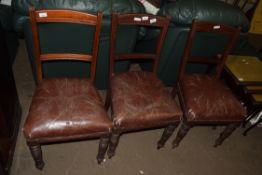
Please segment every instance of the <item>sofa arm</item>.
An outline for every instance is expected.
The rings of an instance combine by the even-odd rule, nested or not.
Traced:
[[[11,64],[14,62],[19,44],[18,39],[15,32],[14,33],[13,18],[13,14],[12,10],[10,6],[0,4],[0,27],[3,32],[5,32],[5,40],[4,42],[6,43],[10,60]]]
[[[158,13],[160,15],[166,15],[171,16],[171,22],[177,25],[181,26],[190,27],[192,23],[193,19],[195,19],[217,23],[223,24],[236,27],[241,27],[242,32],[248,32],[250,24],[248,19],[245,15],[239,8],[218,0],[213,0],[211,3],[210,0],[180,0],[173,3],[168,3],[163,6]]]
[[[3,29],[7,31],[12,31],[14,29],[12,20],[13,18],[13,13],[11,7],[6,5],[0,4],[0,24]]]

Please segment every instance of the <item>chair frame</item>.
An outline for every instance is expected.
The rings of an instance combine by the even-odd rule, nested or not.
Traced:
[[[183,113],[182,123],[181,127],[178,132],[176,137],[172,144],[174,148],[178,146],[180,142],[188,132],[191,127],[198,125],[227,125],[224,131],[220,135],[216,141],[214,147],[221,145],[226,138],[241,124],[242,120],[236,121],[221,121],[217,120],[209,121],[203,120],[189,121],[187,115],[187,108],[185,105],[181,89],[180,81],[184,76],[187,63],[198,63],[212,65],[216,66],[215,70],[215,74],[213,78],[218,81],[219,81],[224,65],[226,59],[230,51],[233,47],[238,37],[240,31],[239,28],[235,28],[224,25],[194,20],[190,31],[187,40],[185,48],[183,54],[179,72],[178,79],[174,87],[172,92],[174,96],[178,94],[179,99],[181,107],[184,112]],[[197,32],[202,32],[218,34],[226,36],[229,38],[229,41],[224,49],[223,54],[211,59],[206,57],[196,56],[190,56],[190,49],[192,48],[194,39]]]
[[[37,84],[43,80],[42,63],[46,61],[61,60],[68,60],[90,62],[90,79],[93,84],[95,79],[97,57],[98,53],[99,37],[101,28],[101,24],[103,15],[99,11],[96,16],[91,14],[70,10],[37,10],[36,11],[34,7],[30,7],[29,10],[31,27],[33,39],[33,49],[36,60],[35,59],[37,78]],[[39,38],[39,35],[37,26],[42,23],[68,23],[77,24],[90,25],[95,27],[95,31],[92,52],[89,56],[89,54],[60,53],[44,54],[41,53]],[[41,146],[43,144],[68,141],[81,140],[100,137],[99,150],[97,157],[98,164],[102,162],[108,146],[109,138],[112,133],[106,132],[100,132],[102,133],[76,135],[72,136],[52,137],[34,139],[26,138],[27,144],[29,148],[35,163],[36,168],[43,170],[44,164],[42,153]]]
[[[41,67],[42,62],[46,61],[59,60],[71,60],[89,62],[91,63],[90,78],[93,83],[95,79],[96,66],[98,50],[99,38],[101,27],[102,13],[98,13],[97,16],[81,12],[69,10],[41,10],[35,11],[34,7],[30,7],[29,13],[30,15],[30,22],[32,31],[33,41],[34,47],[33,48],[36,61],[35,63],[36,65],[37,80],[40,81],[43,79],[42,66]],[[56,54],[41,54],[39,39],[39,34],[37,28],[38,23],[69,23],[96,26],[92,53],[91,55],[87,54],[60,53]]]
[[[109,78],[109,82],[116,74],[114,71],[114,65],[115,61],[131,60],[150,60],[153,62],[151,67],[154,74],[157,74],[157,67],[159,62],[161,51],[168,28],[170,17],[164,17],[146,14],[129,14],[119,15],[113,12],[112,19],[111,31],[110,52],[110,59]],[[121,25],[126,25],[152,27],[156,27],[160,29],[160,33],[159,35],[155,53],[138,53],[116,54],[116,42],[117,28]],[[158,142],[157,147],[158,149],[163,147],[165,143],[172,134],[175,129],[178,125],[180,121],[176,121],[172,120],[173,121],[164,121],[157,124],[153,126],[144,127],[142,128],[138,128],[122,129],[113,124],[112,134],[110,140],[108,153],[109,159],[115,155],[115,150],[118,144],[121,133],[126,132],[135,131],[145,129],[159,128],[160,127],[166,126],[163,134],[161,138]],[[113,105],[111,99],[111,91],[109,87],[106,99],[106,105],[105,103],[107,109]],[[111,115],[114,116],[113,108],[111,108]],[[147,18],[149,20],[142,20]]]

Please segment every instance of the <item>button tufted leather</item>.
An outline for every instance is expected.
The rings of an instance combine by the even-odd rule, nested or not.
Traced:
[[[229,88],[226,87],[221,81],[213,79],[211,76],[205,75],[191,74],[193,75],[184,75],[184,76],[180,83],[180,86],[183,97],[184,102],[187,109],[186,109],[188,120],[211,120],[228,121],[232,120],[233,121],[239,120],[240,121],[244,118],[245,114],[245,110],[238,100],[234,97]]]
[[[183,115],[182,113],[168,91],[164,86],[160,80],[156,77],[154,73],[148,72],[128,72],[119,74],[112,78],[111,83],[112,106],[114,113],[114,124],[122,129],[129,128],[129,129],[136,128],[144,128],[157,125],[157,123],[162,123],[170,121],[175,119],[179,120],[179,116]]]
[[[100,132],[108,132],[111,127],[111,122],[108,118],[98,93],[90,80],[82,78],[56,78],[43,80],[38,84],[32,100],[32,104],[30,108],[28,117],[23,128],[26,138],[32,139],[37,138],[37,139],[47,137],[58,137],[89,134]]]

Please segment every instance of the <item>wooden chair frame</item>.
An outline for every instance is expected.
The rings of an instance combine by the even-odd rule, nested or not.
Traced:
[[[153,61],[152,70],[155,74],[156,72],[160,57],[162,47],[164,42],[163,38],[165,38],[167,31],[170,18],[168,17],[169,21],[164,17],[157,16],[145,14],[127,14],[118,16],[115,12],[112,15],[112,23],[111,28],[110,55],[110,78],[115,75],[114,68],[114,62],[117,61],[135,59],[140,59],[151,60]],[[116,48],[116,39],[117,29],[119,25],[124,25],[141,26],[145,26],[157,27],[161,29],[158,39],[156,50],[156,54],[150,53],[142,53],[120,54],[116,54],[115,52]],[[143,20],[143,18],[147,19],[149,20]]]
[[[98,13],[98,15],[93,15],[81,12],[69,10],[35,10],[32,6],[29,11],[30,17],[30,22],[32,31],[33,41],[34,47],[33,47],[36,60],[36,66],[37,80],[40,81],[43,79],[42,68],[42,62],[46,61],[63,60],[71,60],[89,62],[91,63],[90,75],[90,79],[94,82],[95,78],[96,67],[98,50],[99,38],[101,27],[102,13]],[[88,25],[95,26],[95,30],[94,41],[91,55],[87,54],[61,53],[53,54],[42,54],[40,49],[39,34],[36,26],[40,23],[68,23]]]
[[[109,71],[109,83],[110,85],[110,80],[115,74],[114,67],[115,69],[115,61],[121,61],[134,59],[135,60],[143,59],[146,60],[150,60],[153,62],[151,68],[152,70],[156,75],[157,71],[157,65],[158,67],[161,51],[161,49],[164,43],[164,41],[160,38],[165,38],[168,28],[170,17],[166,17],[169,19],[168,20],[167,22],[164,17],[146,14],[125,14],[120,16],[116,13],[113,13],[112,16],[111,34],[110,43],[110,50]],[[159,35],[156,48],[156,52],[155,54],[151,53],[137,53],[119,54],[115,53],[116,51],[116,45],[117,29],[119,25],[141,26],[145,26],[158,27],[158,28],[163,27]],[[106,109],[108,109],[111,103],[111,100],[110,87],[109,87],[106,99]],[[149,20],[149,19],[153,20],[153,22]],[[146,19],[148,20],[142,20],[144,19],[142,18]]]
[[[175,97],[177,93],[179,98],[181,107],[184,112],[183,118],[182,125],[173,143],[173,148],[178,146],[180,142],[184,137],[187,133],[191,127],[198,125],[228,125],[216,141],[215,146],[221,145],[224,140],[241,124],[242,120],[236,121],[219,121],[215,120],[211,121],[202,120],[190,121],[187,120],[187,108],[184,103],[183,94],[182,96],[180,81],[184,76],[187,63],[195,63],[206,64],[215,66],[215,73],[213,78],[219,81],[224,65],[226,59],[230,51],[233,47],[238,37],[240,31],[239,28],[235,28],[224,25],[194,20],[190,31],[188,36],[186,45],[183,54],[179,72],[178,79],[174,87],[172,92]],[[194,38],[198,32],[202,32],[218,34],[226,36],[229,38],[229,42],[226,45],[223,51],[223,54],[218,56],[215,58],[210,58],[198,56],[190,56],[190,51],[193,45]]]
[[[226,59],[230,51],[233,47],[239,34],[239,29],[237,29],[223,25],[205,22],[194,20],[190,31],[187,39],[187,43],[183,53],[182,60],[179,72],[179,75],[177,83],[179,83],[179,82],[184,75],[187,62],[194,63],[208,64],[212,65],[216,65],[216,68],[215,79],[219,79],[221,75],[225,62]],[[198,32],[204,32],[218,34],[227,36],[230,39],[228,43],[224,49],[223,54],[215,58],[211,58],[199,56],[190,56],[190,49],[192,48],[194,40],[195,37]]]
[[[162,17],[153,15],[145,14],[130,14],[118,15],[115,13],[113,13],[112,18],[111,32],[110,51],[110,57],[109,80],[113,78],[116,74],[114,70],[114,65],[115,61],[134,60],[152,60],[152,71],[155,75],[157,72],[157,67],[159,62],[161,51],[168,28],[170,17]],[[141,26],[150,27],[155,27],[160,29],[160,31],[156,46],[156,53],[130,53],[124,54],[126,53],[116,54],[116,42],[117,28],[121,25]],[[115,150],[117,146],[119,138],[121,133],[126,132],[144,129],[163,127],[164,126],[166,127],[164,132],[161,138],[158,142],[158,149],[164,146],[165,143],[172,134],[180,121],[164,121],[159,123],[154,126],[146,127],[148,128],[143,128],[121,129],[116,126],[113,126],[112,134],[109,146],[108,155],[110,159],[115,154]],[[106,105],[107,110],[111,104],[111,92],[110,87],[107,94]],[[112,108],[111,109],[112,116],[114,116],[114,112]]]
[[[38,83],[43,80],[42,63],[46,61],[61,60],[68,60],[90,62],[90,79],[94,84],[96,70],[96,66],[98,51],[99,37],[101,28],[102,18],[103,14],[99,12],[97,15],[93,15],[81,12],[69,10],[37,10],[36,11],[34,7],[30,7],[29,10],[31,27],[33,39],[33,49],[35,56],[36,60],[35,60],[37,76],[37,81]],[[91,54],[60,53],[44,54],[41,53],[39,37],[38,29],[38,25],[43,23],[64,23],[81,24],[85,25],[94,26],[95,29],[92,52]],[[56,142],[67,141],[82,140],[84,139],[100,137],[99,150],[97,157],[98,163],[102,162],[107,149],[110,133],[106,132],[107,133],[84,134],[72,136],[60,137],[45,138],[33,139],[26,139],[30,150],[34,160],[35,164],[38,169],[42,170],[44,166],[44,163],[42,155],[41,144]]]

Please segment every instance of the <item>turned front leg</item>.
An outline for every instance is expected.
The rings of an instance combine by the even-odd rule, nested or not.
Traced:
[[[105,154],[107,150],[109,143],[109,137],[102,137],[100,140],[99,144],[99,148],[97,158],[98,164],[99,164],[104,160]]]
[[[170,125],[166,127],[163,133],[161,138],[160,139],[157,144],[157,149],[158,149],[162,148],[165,144],[166,142],[170,137],[173,133],[177,126],[178,125]]]
[[[174,148],[178,146],[181,141],[185,136],[188,132],[189,130],[192,126],[188,124],[185,122],[183,122],[182,125],[179,130],[175,139],[172,144],[173,149]]]
[[[109,149],[107,153],[109,158],[113,157],[115,155],[115,151],[119,141],[120,133],[115,131],[113,131],[111,136],[109,145]]]
[[[41,145],[39,143],[33,142],[27,142],[27,144],[30,150],[32,156],[35,162],[36,169],[37,167],[40,170],[42,170],[44,166],[44,163],[42,155]]]
[[[235,124],[230,124],[226,126],[226,127],[220,135],[216,141],[214,147],[216,147],[222,144],[225,139],[230,136],[235,129],[241,124],[237,123],[238,124],[233,123]]]

